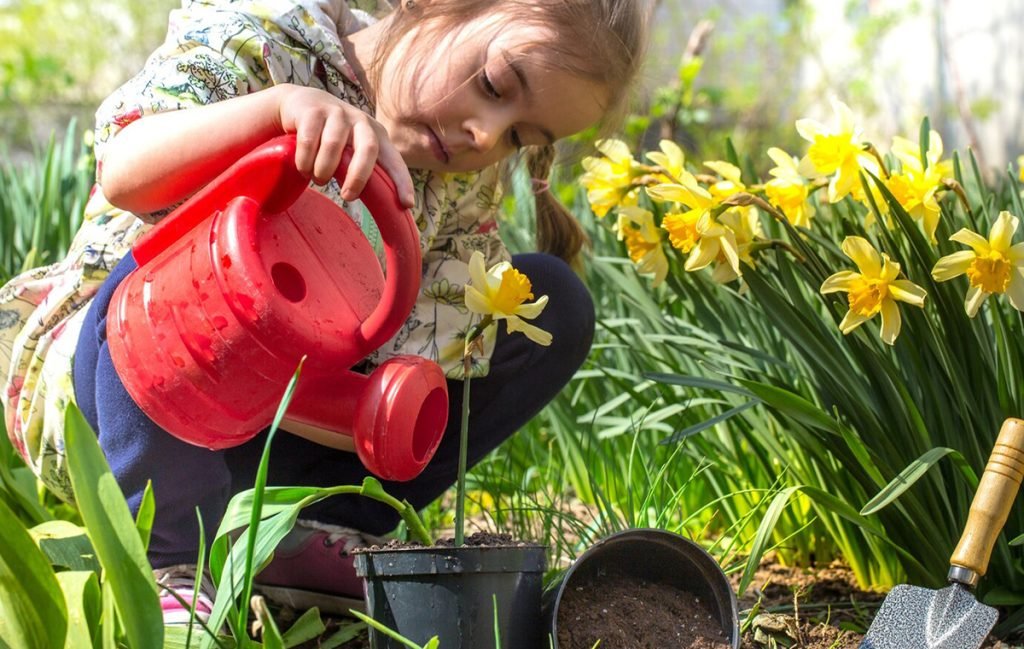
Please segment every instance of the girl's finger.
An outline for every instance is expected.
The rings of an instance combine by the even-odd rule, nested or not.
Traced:
[[[343,152],[351,136],[351,128],[342,115],[335,115],[327,119],[320,137],[319,146],[313,168],[313,181],[319,185],[323,185],[330,181],[337,169]]]
[[[296,124],[296,145],[295,164],[297,169],[303,176],[308,178],[313,175],[315,162],[320,145],[321,134],[323,130],[326,116],[319,111],[309,111],[303,115]]]
[[[380,148],[377,132],[368,121],[363,120],[355,123],[352,128],[351,139],[353,154],[344,178],[341,182],[342,189],[341,194],[344,199],[350,201],[358,197],[372,173]]]

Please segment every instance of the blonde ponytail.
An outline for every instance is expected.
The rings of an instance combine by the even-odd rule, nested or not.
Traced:
[[[531,177],[536,209],[536,243],[539,251],[554,255],[564,260],[576,269],[581,268],[580,254],[584,246],[590,246],[589,238],[576,219],[557,199],[550,190],[548,178],[555,158],[555,148],[549,145],[541,147],[532,147],[526,158],[527,169]]]

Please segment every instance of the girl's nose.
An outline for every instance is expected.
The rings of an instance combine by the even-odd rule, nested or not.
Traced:
[[[485,153],[492,150],[500,141],[506,127],[499,116],[493,115],[489,116],[480,116],[466,121],[465,128],[469,136],[472,148],[478,152]]]

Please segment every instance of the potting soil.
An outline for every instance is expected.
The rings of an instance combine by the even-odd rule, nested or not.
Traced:
[[[601,649],[730,649],[725,632],[709,607],[696,596],[669,584],[645,581],[631,575],[610,573],[589,580],[573,581],[562,595],[558,610],[558,649],[591,649],[599,639]]]

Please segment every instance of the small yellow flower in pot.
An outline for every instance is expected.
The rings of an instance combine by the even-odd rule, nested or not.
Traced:
[[[900,312],[896,302],[900,301],[922,308],[926,295],[925,289],[906,279],[897,279],[901,270],[900,264],[891,260],[888,255],[879,252],[864,238],[850,235],[842,242],[842,251],[857,264],[859,272],[841,271],[832,275],[823,282],[820,293],[848,292],[849,309],[839,326],[845,336],[877,314],[881,313],[881,339],[891,346],[900,332],[902,322]]]
[[[509,333],[520,331],[532,341],[543,346],[551,345],[552,334],[524,321],[538,317],[548,302],[548,296],[543,296],[533,302],[526,302],[534,299],[530,279],[506,262],[495,264],[490,270],[486,269],[483,254],[478,251],[471,256],[469,270],[471,283],[465,286],[465,302],[468,309],[472,312],[484,315],[492,320],[506,320]]]
[[[1006,211],[1002,211],[991,228],[988,238],[965,228],[952,235],[950,239],[971,247],[971,250],[956,252],[939,259],[931,273],[936,281],[946,281],[964,274],[968,276],[969,286],[965,300],[965,308],[968,315],[973,318],[989,295],[1006,293],[1012,307],[1024,312],[1024,243],[1010,244],[1019,224],[1019,219]]]

